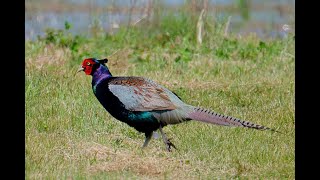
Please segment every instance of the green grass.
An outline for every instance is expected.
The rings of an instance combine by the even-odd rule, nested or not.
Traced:
[[[294,170],[295,166],[294,107],[295,86],[294,61],[294,41],[290,38],[282,40],[260,40],[254,36],[238,38],[231,34],[227,37],[223,37],[223,22],[215,21],[214,26],[207,23],[205,27],[207,34],[202,46],[197,46],[195,35],[195,23],[182,16],[178,18],[163,18],[156,24],[148,24],[128,29],[122,29],[115,35],[101,35],[94,38],[76,37],[69,34],[67,30],[50,30],[47,36],[35,42],[26,42],[26,79],[25,83],[26,103],[26,179],[156,179],[295,179]],[[113,118],[107,113],[94,96],[91,87],[91,77],[76,71],[84,58],[93,56],[99,58],[109,57],[108,65],[114,76],[141,76],[150,78],[175,92],[187,103],[208,108],[221,113],[277,129],[287,135],[265,131],[217,126],[193,121],[172,126],[166,126],[164,130],[179,150],[168,153],[161,139],[152,139],[148,147],[142,151],[141,146],[144,140],[144,136],[125,124]]]

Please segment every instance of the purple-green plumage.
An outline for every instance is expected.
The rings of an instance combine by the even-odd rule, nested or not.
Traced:
[[[84,60],[79,71],[83,71],[88,75],[92,75],[92,88],[96,97],[106,110],[115,118],[126,123],[141,132],[145,133],[146,138],[143,147],[146,147],[152,136],[153,131],[160,130],[163,140],[167,146],[167,150],[170,151],[171,147],[175,147],[168,139],[163,132],[162,128],[167,125],[172,124],[176,124],[191,120],[194,120],[218,125],[229,126],[234,126],[252,128],[260,130],[275,130],[259,125],[228,116],[222,115],[206,109],[189,105],[183,102],[177,95],[166,88],[148,79],[140,77],[113,77],[106,65],[107,59],[99,60],[92,58]]]

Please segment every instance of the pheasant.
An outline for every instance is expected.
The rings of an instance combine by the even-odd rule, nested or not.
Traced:
[[[227,126],[246,127],[261,130],[267,130],[276,131],[276,130],[260,125],[229,116],[223,115],[201,107],[196,107],[185,103],[177,95],[166,88],[147,78],[130,76],[131,77],[116,77],[111,74],[106,64],[109,59],[103,59],[99,60],[95,58],[88,58],[83,60],[81,67],[77,72],[84,71],[86,75],[92,75],[92,89],[95,96],[105,109],[115,118],[128,124],[128,125],[145,134],[145,140],[142,147],[146,147],[151,139],[153,132],[159,129],[160,133],[168,151],[172,151],[171,147],[176,148],[170,140],[168,139],[163,131],[163,126],[181,123],[187,121],[194,120],[218,125]]]

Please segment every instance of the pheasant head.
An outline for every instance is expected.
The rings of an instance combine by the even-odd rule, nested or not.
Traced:
[[[105,58],[105,59],[98,60],[94,58],[86,58],[88,59],[84,59],[81,66],[78,70],[78,72],[83,71],[84,71],[86,75],[93,75],[96,70],[102,65],[103,66],[105,66],[105,63],[109,62],[107,61],[109,60]]]

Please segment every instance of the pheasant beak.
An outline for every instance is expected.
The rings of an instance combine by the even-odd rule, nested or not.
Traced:
[[[77,73],[81,71],[84,71],[85,68],[81,67],[77,70]]]

